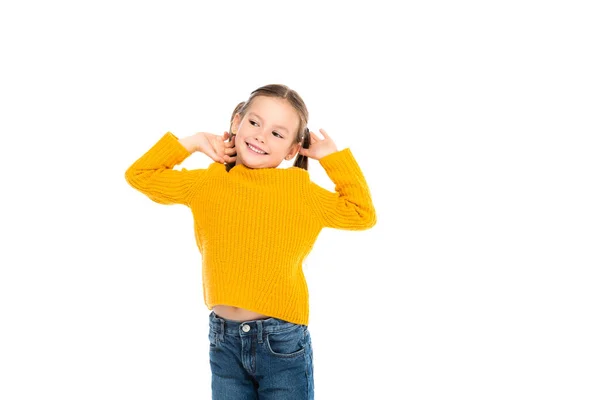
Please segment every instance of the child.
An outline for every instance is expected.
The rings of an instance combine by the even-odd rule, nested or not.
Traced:
[[[156,202],[163,204],[184,204],[190,208],[194,218],[196,243],[201,253],[204,301],[209,310],[209,341],[213,399],[313,399],[314,391],[311,338],[308,329],[309,311],[308,290],[301,264],[311,250],[322,227],[361,230],[372,227],[377,219],[365,178],[349,149],[338,151],[333,141],[323,129],[321,139],[307,129],[308,113],[304,102],[296,92],[283,85],[267,85],[256,90],[234,110],[230,127],[234,140],[226,142],[229,135],[220,136],[202,132],[180,139],[168,132],[126,171],[125,177],[129,184]],[[318,160],[335,185],[335,192],[329,191],[312,182],[307,171],[308,158]],[[215,160],[207,169],[172,169],[197,150]],[[277,168],[283,160],[290,160],[297,155],[294,168]]]

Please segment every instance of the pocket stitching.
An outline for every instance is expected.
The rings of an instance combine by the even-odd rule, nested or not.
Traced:
[[[294,358],[299,356],[303,354],[306,350],[306,346],[305,335],[303,335],[304,341],[303,339],[302,348],[293,353],[288,354],[278,353],[273,350],[270,342],[269,337],[274,334],[286,333],[290,331],[283,331],[285,332],[270,333],[266,335],[265,344],[266,342],[267,348],[271,354],[271,355],[282,358]]]

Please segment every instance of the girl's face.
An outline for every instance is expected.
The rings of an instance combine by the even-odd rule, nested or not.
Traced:
[[[235,146],[237,155],[236,165],[241,163],[250,168],[277,168],[284,159],[288,160],[294,157],[301,145],[295,141],[300,122],[297,112],[285,99],[265,96],[259,96],[254,98],[244,117],[237,114],[234,118],[232,126],[235,133],[236,131]]]

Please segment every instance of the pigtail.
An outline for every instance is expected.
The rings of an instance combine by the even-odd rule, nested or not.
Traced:
[[[236,114],[240,112],[246,103],[247,102],[240,102],[235,108],[232,113],[230,120],[230,130],[229,128],[230,135],[229,139],[226,141],[231,142],[233,138],[232,131],[232,124]],[[226,171],[229,172],[229,170],[236,164],[234,163],[225,163]]]
[[[294,167],[298,167],[303,169],[308,170],[308,157],[300,154],[298,154],[294,163]],[[308,128],[308,126],[304,132],[304,136],[302,142],[302,148],[307,149],[309,149],[310,145],[310,132]]]

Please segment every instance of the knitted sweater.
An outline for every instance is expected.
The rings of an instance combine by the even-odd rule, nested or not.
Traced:
[[[302,267],[303,261],[311,250],[323,227],[353,230],[368,229],[376,223],[376,216],[366,181],[350,150],[345,149],[321,158],[319,162],[335,185],[335,193],[327,190],[312,182],[307,171],[298,167],[251,169],[240,163],[227,172],[223,164],[215,162],[204,169],[173,169],[191,155],[172,132],[168,132],[126,171],[125,176],[128,183],[157,203],[187,205],[191,210],[194,220],[196,242],[202,257],[203,300],[208,308],[221,304],[243,308],[298,324],[309,325],[309,294]]]

